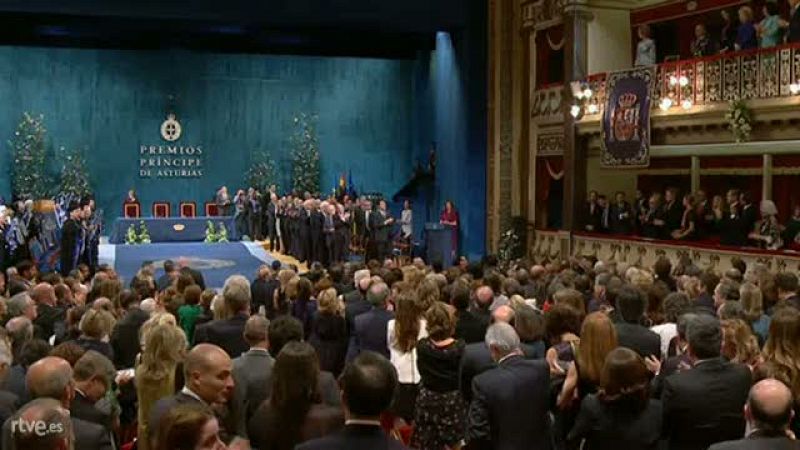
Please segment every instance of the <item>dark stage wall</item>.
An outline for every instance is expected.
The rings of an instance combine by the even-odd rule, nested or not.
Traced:
[[[475,80],[463,75],[465,61],[450,43],[432,53],[425,52],[416,60],[210,54],[178,50],[138,51],[20,47],[0,47],[0,139],[10,139],[24,111],[44,115],[51,155],[63,148],[84,148],[99,206],[105,210],[107,224],[120,213],[123,196],[129,187],[138,190],[146,216],[153,200],[172,201],[174,216],[181,200],[193,200],[201,207],[221,183],[236,188],[244,185],[245,172],[255,151],[268,151],[277,162],[282,189],[290,187],[291,160],[288,139],[294,114],[301,112],[318,114],[323,191],[329,192],[342,172],[352,171],[353,182],[360,191],[380,191],[390,196],[409,179],[414,160],[426,153],[431,141],[439,141],[440,174],[434,189],[436,203],[452,197],[462,210],[463,253],[480,254],[484,252],[485,206],[485,87],[475,92]],[[174,107],[184,133],[174,145],[202,147],[203,176],[195,178],[140,178],[140,146],[167,145],[158,131],[167,114],[170,94],[175,96]],[[0,193],[10,199],[9,153],[7,144],[0,156]],[[471,125],[481,123],[483,139],[471,139]],[[482,95],[477,110],[465,97],[473,92]],[[421,229],[423,216],[420,211],[416,219]]]

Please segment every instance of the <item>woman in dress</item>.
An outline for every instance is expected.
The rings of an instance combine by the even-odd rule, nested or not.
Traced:
[[[760,210],[762,218],[758,226],[758,230],[750,233],[748,238],[758,241],[761,248],[772,250],[776,250],[783,247],[782,228],[777,219],[778,212],[776,206],[771,200],[763,200],[760,205]]]
[[[293,298],[291,309],[292,316],[298,319],[303,324],[304,332],[304,336],[310,336],[312,329],[312,320],[317,309],[316,301],[312,297],[313,286],[311,282],[308,278],[300,277],[297,283],[296,295]]]
[[[426,320],[422,316],[422,312],[418,307],[417,294],[412,290],[407,290],[400,293],[395,300],[395,318],[389,321],[387,327],[387,338],[390,354],[390,360],[397,371],[399,383],[391,413],[408,422],[412,421],[414,416],[414,407],[418,392],[421,377],[417,366],[418,357],[416,346],[418,341],[428,336]]]
[[[720,12],[723,23],[723,26],[720,33],[719,45],[720,53],[724,53],[728,51],[734,51],[735,46],[738,24],[737,24],[729,11],[724,9]]]
[[[403,204],[403,210],[401,214],[401,232],[403,240],[409,240],[413,234],[413,215],[411,207],[411,204],[409,200],[405,200]]]
[[[458,252],[459,215],[452,201],[448,199],[445,203],[444,209],[440,216],[440,223],[450,227],[452,235],[452,245],[450,259],[452,260]]]
[[[771,319],[769,315],[765,314],[763,303],[763,294],[761,288],[755,284],[750,282],[746,282],[741,285],[739,290],[741,302],[745,317],[749,323],[757,337],[760,345],[765,344],[769,331],[769,327]]]
[[[416,348],[418,357],[417,363],[420,376],[420,388],[416,403],[415,422],[415,431],[412,438],[412,447],[422,450],[458,449],[465,435],[466,405],[459,389],[459,367],[465,346],[463,341],[454,339],[455,320],[449,308],[440,302],[432,306],[425,314],[429,336],[417,342]]]
[[[753,23],[753,10],[748,6],[742,6],[738,11],[738,13],[740,24],[737,30],[737,33],[735,45],[736,50],[744,50],[753,49],[758,47],[758,42],[756,29]]]
[[[681,228],[672,232],[673,239],[680,240],[693,240],[696,234],[696,217],[694,196],[690,195],[685,195],[683,198],[683,202],[684,210],[681,222]]]
[[[640,41],[638,41],[635,62],[635,66],[647,66],[656,64],[656,49],[654,40],[651,37],[651,31],[649,25],[644,24],[639,26],[637,30]]]
[[[320,292],[317,297],[318,309],[313,318],[312,331],[310,342],[317,352],[320,362],[320,369],[331,372],[334,376],[338,376],[343,368],[348,342],[348,338],[344,313],[344,305],[334,288],[329,288]]]
[[[776,2],[767,1],[762,8],[762,12],[764,17],[757,27],[759,38],[759,43],[761,48],[767,48],[776,46],[782,44],[783,32],[783,28],[788,27],[788,23],[780,17],[778,6]]]

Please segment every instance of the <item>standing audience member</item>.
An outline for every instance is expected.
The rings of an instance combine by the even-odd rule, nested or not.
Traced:
[[[752,328],[758,339],[760,345],[765,344],[769,331],[771,317],[764,313],[763,302],[763,294],[760,288],[754,284],[749,282],[744,282],[740,287],[739,296],[746,320]]]
[[[549,385],[550,379],[548,366],[541,360],[524,360],[519,347],[519,339],[512,326],[504,323],[495,323],[487,330],[486,341],[497,367],[478,375],[472,382],[473,399],[469,406],[467,440],[469,445],[478,448],[509,449],[533,448],[546,450],[551,448],[549,421],[547,416],[549,401]]]
[[[711,40],[708,34],[706,26],[699,22],[694,28],[695,38],[692,42],[690,48],[693,57],[697,58],[711,55],[715,53]]]
[[[570,365],[560,394],[558,398],[558,404],[561,409],[567,409],[571,407],[576,399],[580,402],[585,396],[596,392],[601,380],[601,376],[606,357],[617,345],[617,336],[614,325],[608,316],[601,312],[595,312],[587,316],[582,325],[581,332],[581,340],[577,348],[577,354],[575,359]]]
[[[74,425],[69,412],[58,400],[47,398],[41,398],[32,401],[24,406],[15,416],[17,422],[32,423],[44,423],[53,428],[52,432],[42,433],[35,427],[18,427],[14,430],[11,442],[4,442],[4,448],[10,449],[41,450],[70,450],[74,448],[76,440],[75,436]]]
[[[272,391],[269,399],[262,403],[248,423],[249,434],[253,446],[261,450],[290,450],[300,443],[336,432],[345,424],[341,409],[323,404],[318,389],[319,366],[315,351],[309,344],[293,341],[283,347],[275,362],[271,379]]]
[[[576,422],[569,434],[568,441],[575,442],[585,439],[583,450],[619,448],[629,450],[649,450],[658,448],[661,431],[662,417],[661,401],[649,399],[650,374],[643,358],[629,348],[619,347],[610,352],[605,359],[598,393],[590,395],[583,399]]]
[[[708,450],[756,450],[760,449],[781,450],[800,449],[800,443],[789,437],[789,424],[794,414],[792,393],[786,385],[776,379],[765,379],[755,384],[750,391],[744,410],[748,433],[744,439],[713,444]]]
[[[664,380],[662,399],[664,412],[663,425],[663,434],[669,441],[669,450],[697,450],[706,449],[713,443],[740,437],[744,434],[745,426],[742,408],[752,383],[751,372],[747,366],[726,361],[720,355],[722,337],[719,320],[702,313],[689,323],[687,331],[688,352],[693,362],[693,368],[673,375]]]
[[[94,350],[99,352],[105,356],[110,360],[114,361],[114,356],[113,349],[108,341],[116,322],[113,315],[109,312],[92,308],[86,311],[80,320],[79,327],[81,334],[79,338],[73,342],[87,350]]]
[[[374,352],[366,351],[361,353],[346,366],[340,378],[341,395],[345,414],[345,428],[336,434],[307,442],[298,446],[296,450],[406,450],[402,444],[386,435],[381,428],[380,416],[391,404],[397,383],[396,373],[390,362],[384,357]]]
[[[389,286],[382,282],[377,282],[370,285],[366,298],[367,302],[371,305],[371,309],[355,317],[346,359],[350,361],[362,351],[366,350],[378,352],[389,358],[389,352],[387,341],[388,335],[387,331],[388,323],[394,316],[392,312],[387,310],[387,303],[390,292]]]
[[[767,48],[776,46],[783,42],[783,29],[789,26],[789,23],[785,21],[780,17],[777,2],[769,1],[763,4],[762,11],[764,17],[757,26],[757,30],[759,37],[759,43],[761,48]]]
[[[421,376],[417,367],[418,356],[416,346],[418,341],[428,336],[427,323],[417,305],[417,298],[414,291],[401,292],[395,300],[396,308],[396,318],[389,321],[387,327],[390,359],[398,374],[398,390],[393,404],[392,411],[396,416],[408,422],[412,422],[414,415],[414,407],[418,393]]]
[[[132,291],[123,291],[120,296],[120,306],[123,312],[122,318],[116,322],[111,335],[110,343],[112,347],[115,358],[114,362],[117,369],[125,369],[134,367],[136,358],[140,351],[140,340],[139,336],[140,330],[143,325],[149,318],[149,314],[140,307],[140,303],[138,295]]]
[[[193,337],[197,318],[202,315],[203,309],[200,303],[202,292],[201,288],[197,284],[193,284],[185,288],[183,296],[185,304],[178,308],[178,312],[179,324],[184,331],[187,337]]]
[[[647,66],[656,64],[656,50],[655,43],[651,37],[651,30],[649,25],[643,24],[638,27],[637,32],[639,39],[637,46],[635,62],[635,66]]]
[[[235,383],[235,394],[240,400],[243,405],[247,421],[251,418],[255,411],[267,397],[271,381],[274,362],[268,351],[269,346],[268,335],[269,320],[257,314],[249,318],[245,326],[244,337],[250,349],[239,357],[233,360],[233,376]]]
[[[661,343],[659,335],[642,325],[647,300],[639,290],[630,286],[623,286],[619,291],[616,298],[620,321],[616,323],[617,339],[620,346],[631,348],[645,358],[652,356],[658,358],[661,354]]]
[[[347,326],[344,316],[344,305],[334,288],[328,288],[319,293],[317,297],[317,310],[313,318],[312,331],[309,341],[316,351],[319,357],[321,370],[330,372],[338,377],[344,365],[348,345]]]
[[[116,375],[116,371],[112,363],[106,357],[95,351],[89,350],[75,363],[73,376],[75,385],[75,395],[70,406],[71,417],[80,419],[103,426],[111,439],[113,430],[114,417],[110,414],[97,408],[96,404],[103,399],[111,388]]]
[[[751,7],[747,6],[743,6],[739,8],[738,13],[740,24],[737,31],[735,46],[736,51],[753,49],[758,47],[758,42],[756,29],[753,23],[753,12]]]
[[[210,408],[198,405],[187,404],[179,406],[170,410],[158,425],[154,448],[156,450],[223,450],[227,448],[220,438],[220,428],[219,423]]]
[[[422,450],[436,450],[446,447],[450,448],[459,445],[465,435],[465,417],[466,405],[459,389],[459,365],[464,353],[464,342],[453,338],[455,324],[450,308],[442,303],[435,303],[425,314],[428,337],[418,341],[416,347],[418,358],[417,364],[420,375],[420,386],[416,404],[415,417],[415,428],[412,447]]]
[[[195,344],[204,343],[213,344],[223,349],[231,357],[235,358],[248,350],[248,346],[244,339],[244,328],[250,313],[250,287],[247,279],[239,275],[234,275],[227,279],[223,288],[222,297],[226,310],[233,314],[230,318],[213,320],[196,328],[194,338]]]

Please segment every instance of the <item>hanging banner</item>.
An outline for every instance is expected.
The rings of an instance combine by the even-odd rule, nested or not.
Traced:
[[[602,165],[606,167],[647,167],[649,163],[650,135],[650,114],[652,86],[655,72],[653,67],[638,67],[609,74],[606,87],[607,96],[602,123]]]

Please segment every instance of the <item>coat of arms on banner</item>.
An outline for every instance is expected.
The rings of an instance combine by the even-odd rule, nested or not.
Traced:
[[[608,93],[602,123],[602,165],[609,167],[645,167],[649,165],[650,131],[650,113],[651,95],[654,72],[652,67],[638,67],[633,69],[611,73],[608,78],[606,92]]]

